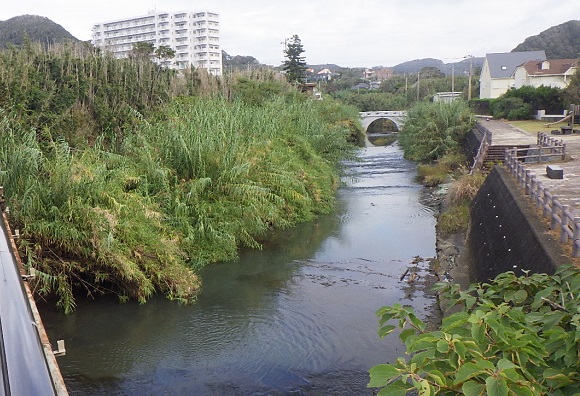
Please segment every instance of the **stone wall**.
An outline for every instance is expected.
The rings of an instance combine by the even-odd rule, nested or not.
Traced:
[[[485,282],[506,271],[514,271],[517,276],[522,275],[524,270],[533,273],[553,273],[558,266],[564,264],[566,260],[558,240],[555,240],[548,232],[548,225],[542,220],[530,201],[514,182],[510,175],[501,167],[496,166],[490,173],[471,205],[471,222],[467,240],[468,259],[471,282]]]

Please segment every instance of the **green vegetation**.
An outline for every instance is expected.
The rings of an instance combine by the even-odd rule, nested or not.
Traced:
[[[553,277],[545,274],[517,277],[511,272],[502,274],[490,283],[474,284],[468,290],[460,291],[458,285],[444,283],[437,286],[443,298],[460,311],[445,318],[439,331],[428,331],[427,326],[411,309],[397,304],[390,307],[383,307],[377,311],[380,321],[379,336],[384,337],[399,328],[399,336],[406,346],[409,359],[399,358],[395,363],[377,365],[370,370],[371,379],[368,387],[382,388],[378,395],[403,396],[414,390],[421,395],[487,395],[494,396],[577,395],[580,391],[580,269],[573,267],[560,267]]]
[[[419,164],[417,170],[417,178],[419,182],[428,187],[436,186],[442,183],[451,176],[459,175],[464,171],[467,160],[464,155],[458,152],[452,152],[431,163],[427,163]]]
[[[470,216],[470,205],[485,180],[486,175],[481,173],[475,173],[471,174],[462,174],[450,187],[446,199],[445,209],[440,214],[437,224],[438,230],[442,236],[466,231],[469,224]]]
[[[331,210],[339,180],[338,162],[352,154],[353,147],[348,141],[358,138],[357,111],[331,100],[313,101],[264,71],[244,78],[233,75],[221,80],[191,69],[181,76],[143,59],[116,60],[70,46],[49,52],[34,46],[25,49],[0,52],[0,129],[0,182],[5,188],[12,226],[22,231],[18,246],[26,266],[37,268],[37,290],[42,294],[56,294],[59,306],[68,313],[75,308],[74,293],[116,293],[121,301],[133,299],[143,302],[156,291],[183,302],[192,301],[201,284],[194,271],[208,263],[236,258],[239,246],[261,248],[257,240],[273,227],[288,227]]]
[[[445,155],[459,151],[460,143],[464,138],[469,130],[474,126],[475,121],[473,115],[465,101],[455,101],[450,103],[437,102],[433,103],[422,102],[417,104],[408,111],[404,127],[399,135],[399,143],[403,149],[406,158],[417,161],[434,161]]]
[[[524,51],[545,50],[548,59],[570,59],[580,57],[580,20],[571,20],[562,24],[550,28],[537,35],[526,38],[524,42],[515,47],[512,51]]]
[[[294,84],[304,82],[306,75],[306,62],[304,57],[302,56],[304,49],[300,39],[298,35],[293,35],[285,44],[286,46],[284,51],[286,59],[283,64],[282,68],[286,73],[287,81]]]
[[[542,132],[549,133],[553,129],[559,129],[559,127],[566,124],[566,122],[559,123],[554,125],[548,126],[546,121],[533,119],[531,120],[515,120],[509,121],[509,124],[529,133],[529,134],[534,136],[537,135],[537,132]],[[563,114],[561,118],[564,118]]]
[[[564,95],[565,101],[569,104],[580,104],[580,69],[579,67],[571,78],[568,86],[564,91]]]
[[[459,75],[446,76],[438,69],[431,67],[425,67],[420,72],[407,75],[398,74],[382,82],[379,89],[375,90],[360,89],[356,90],[351,89],[355,84],[368,81],[360,77],[362,71],[357,75],[348,75],[344,72],[340,80],[335,80],[321,84],[322,90],[345,103],[356,107],[361,111],[398,110],[403,110],[408,108],[418,101],[430,100],[438,92],[446,92],[451,91],[452,85],[456,92],[463,92],[463,96],[467,98],[468,77]],[[473,91],[478,91],[474,84]]]
[[[557,88],[542,86],[538,87],[526,86],[516,89],[511,89],[498,98],[491,100],[490,104],[492,116],[497,119],[520,120],[531,119],[538,110],[545,110],[547,114],[563,114],[564,104],[564,93],[561,89]]]
[[[46,46],[65,42],[77,42],[79,41],[60,25],[45,17],[33,15],[21,15],[9,19],[5,21],[0,21],[0,49],[12,46],[21,46],[31,42],[39,43]]]

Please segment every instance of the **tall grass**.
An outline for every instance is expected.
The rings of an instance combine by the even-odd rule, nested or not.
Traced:
[[[278,83],[270,72],[262,71],[253,80],[259,100],[238,91],[247,79],[232,75],[221,80],[193,69],[181,75],[159,69],[154,64],[113,60],[82,48],[59,48],[47,52],[33,47],[22,50],[11,49],[0,53],[0,90],[7,94],[0,98],[0,183],[5,186],[13,226],[22,230],[19,247],[27,265],[37,268],[37,291],[58,296],[58,305],[68,313],[75,308],[75,294],[117,293],[120,300],[134,299],[143,302],[156,291],[181,301],[192,301],[201,284],[194,271],[208,263],[236,258],[239,246],[260,247],[257,238],[273,227],[288,227],[331,210],[338,181],[339,161],[353,152],[347,140],[356,135],[358,114],[335,103],[308,100],[284,83]],[[277,87],[272,91],[261,92],[263,87]]]
[[[329,124],[318,115],[315,105],[311,101],[290,105],[282,98],[257,106],[249,106],[240,101],[230,102],[223,99],[195,98],[180,100],[168,109],[164,122],[143,127],[150,151],[159,156],[156,162],[168,167],[166,174],[175,177],[169,193],[157,188],[163,208],[181,234],[192,265],[196,267],[214,261],[236,257],[238,246],[260,247],[254,238],[272,227],[287,227],[331,210],[334,200],[334,192],[338,184],[338,161],[352,150],[347,143],[348,129]],[[144,169],[154,170],[148,162],[143,163]],[[155,179],[154,175],[144,174],[147,180]]]

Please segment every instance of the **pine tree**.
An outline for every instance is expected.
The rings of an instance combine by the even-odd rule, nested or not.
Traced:
[[[301,41],[298,35],[294,35],[288,42],[284,52],[287,59],[284,61],[283,68],[286,73],[287,80],[292,83],[300,83],[304,80],[306,72],[306,63],[305,58],[301,56],[304,51]]]

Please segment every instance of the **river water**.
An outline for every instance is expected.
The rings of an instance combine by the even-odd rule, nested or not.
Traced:
[[[118,304],[115,300],[79,301],[75,314],[66,316],[45,305],[40,307],[50,340],[65,339],[67,354],[58,361],[70,393],[74,395],[369,395],[373,392],[367,388],[369,370],[373,365],[391,361],[404,354],[404,348],[395,334],[380,340],[377,334],[378,324],[375,311],[382,306],[399,302],[413,306],[423,316],[433,315],[433,297],[399,278],[410,267],[425,275],[428,264],[417,262],[416,257],[429,258],[435,256],[435,220],[433,211],[420,203],[422,187],[414,182],[416,164],[403,159],[401,150],[396,146],[361,148],[361,161],[346,164],[345,184],[337,193],[337,211],[291,230],[275,232],[261,251],[244,251],[238,261],[209,266],[202,273],[204,287],[195,305],[183,306],[158,297],[143,305],[134,303]]]

